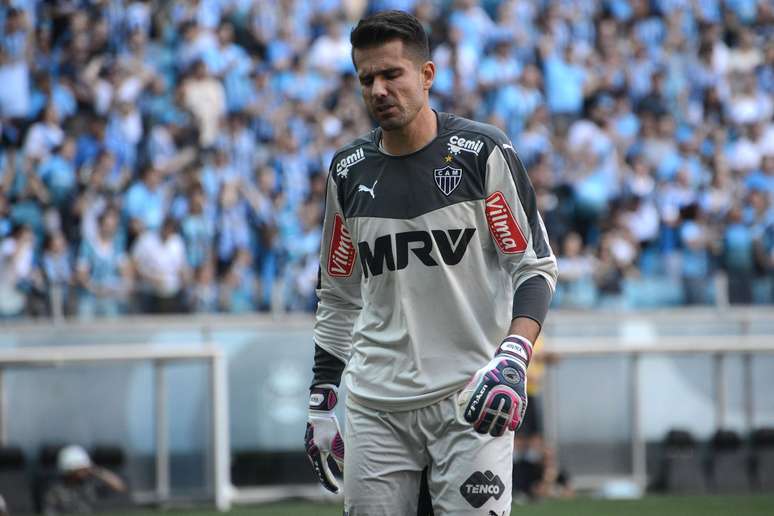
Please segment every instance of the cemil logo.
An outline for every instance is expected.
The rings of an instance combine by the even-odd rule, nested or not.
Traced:
[[[503,253],[510,254],[521,253],[525,251],[527,247],[527,242],[505,199],[504,195],[498,191],[487,197],[485,209],[488,223],[491,234],[500,249]]]
[[[344,225],[342,215],[336,214],[334,220],[333,228],[327,266],[328,275],[335,277],[347,277],[351,275],[355,263],[356,251],[349,232]]]
[[[484,145],[482,141],[478,140],[473,140],[462,138],[456,135],[453,135],[448,142],[448,149],[452,154],[457,155],[462,151],[470,153],[478,156]]]
[[[460,487],[460,493],[471,506],[478,508],[482,506],[493,496],[497,501],[502,495],[505,489],[505,486],[498,476],[487,470],[483,473],[478,471],[473,473]]]
[[[355,152],[348,155],[341,160],[336,164],[336,172],[338,176],[346,178],[348,174],[350,167],[364,160],[365,158],[364,154],[364,150],[361,146]]]

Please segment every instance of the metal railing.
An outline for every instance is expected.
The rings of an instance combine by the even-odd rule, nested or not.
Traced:
[[[544,425],[547,442],[556,449],[559,443],[558,414],[562,392],[558,384],[558,363],[567,360],[597,357],[618,357],[627,360],[627,408],[626,421],[630,428],[630,479],[643,489],[647,486],[648,478],[646,450],[647,446],[642,420],[643,398],[643,382],[642,361],[644,357],[667,356],[703,356],[712,358],[710,378],[714,400],[714,429],[725,429],[728,422],[727,395],[729,384],[727,372],[728,357],[735,355],[742,357],[742,386],[744,413],[744,426],[749,431],[753,430],[756,411],[756,400],[753,386],[755,382],[753,357],[762,354],[774,354],[774,309],[769,307],[753,309],[716,310],[712,309],[622,313],[569,313],[557,314],[546,327],[545,350],[559,361],[546,363],[546,372]],[[607,479],[592,475],[587,476],[579,475],[575,481],[583,487],[594,488]],[[769,377],[774,376],[774,368]]]
[[[55,367],[78,364],[102,365],[108,363],[139,362],[149,362],[153,364],[155,385],[154,394],[155,458],[155,491],[151,493],[134,493],[137,499],[144,502],[164,503],[170,498],[170,479],[168,407],[166,401],[165,366],[170,363],[188,361],[206,361],[209,365],[209,394],[212,404],[210,419],[212,434],[211,455],[215,505],[220,510],[228,510],[231,502],[229,437],[228,433],[227,370],[222,353],[217,346],[211,344],[201,347],[179,346],[161,347],[139,344],[135,345],[70,346],[0,349],[0,445],[7,444],[7,418],[3,381],[3,371],[12,368]]]

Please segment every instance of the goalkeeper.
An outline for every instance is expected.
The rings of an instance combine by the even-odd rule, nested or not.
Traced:
[[[527,404],[526,371],[555,286],[557,268],[528,176],[508,138],[497,128],[431,109],[428,99],[436,68],[430,60],[427,36],[417,19],[400,11],[386,11],[361,20],[351,34],[352,56],[366,106],[379,127],[336,152],[328,177],[318,290],[319,302],[314,330],[315,360],[305,441],[307,453],[322,485],[336,493],[342,488],[332,472],[343,467],[344,511],[350,516],[415,515],[421,474],[425,466],[434,512],[442,515],[510,514],[513,432],[519,428]],[[335,414],[340,379],[347,388],[346,431],[342,434]]]

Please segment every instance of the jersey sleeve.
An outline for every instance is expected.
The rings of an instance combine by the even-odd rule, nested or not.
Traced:
[[[555,289],[558,272],[556,259],[550,247],[546,230],[537,208],[535,193],[525,169],[507,138],[503,134],[488,156],[486,167],[486,194],[485,211],[491,237],[495,244],[501,266],[510,274],[515,292],[529,279],[538,276],[544,278],[552,294]]]
[[[319,301],[316,313],[314,328],[314,340],[317,346],[346,363],[349,359],[352,337],[353,326],[362,306],[360,286],[361,280],[361,268],[357,260],[356,251],[339,199],[338,186],[332,173],[328,177],[318,280],[317,293]]]

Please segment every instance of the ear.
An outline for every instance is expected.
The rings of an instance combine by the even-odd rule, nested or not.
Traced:
[[[422,65],[421,72],[421,78],[424,91],[429,91],[434,81],[435,73],[435,64],[431,61],[427,61]]]

